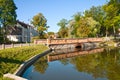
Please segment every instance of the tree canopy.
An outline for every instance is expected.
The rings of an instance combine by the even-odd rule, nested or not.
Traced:
[[[56,25],[60,26],[59,32],[58,33],[60,38],[64,38],[68,36],[68,30],[67,26],[66,26],[68,22],[67,21],[66,19],[61,19],[63,20],[59,20],[61,21]]]
[[[47,20],[42,13],[39,13],[33,17],[31,23],[36,27],[38,32],[39,32],[39,37],[41,38],[45,38],[44,34],[45,36],[45,30],[46,32],[48,28],[47,24]]]
[[[61,28],[60,28],[58,33],[60,34],[58,35],[63,35],[67,34],[66,36],[62,36],[63,38],[67,37],[72,38],[77,38],[90,37],[107,36],[114,36],[119,33],[117,33],[117,32],[120,27],[120,1],[118,0],[111,0],[107,2],[105,2],[107,3],[102,6],[93,6],[88,10],[83,11],[85,12],[79,12],[73,15],[73,18],[66,23],[65,24],[65,20],[61,21],[60,20],[59,26],[61,26]]]
[[[0,0],[0,22],[3,26],[6,25],[6,26],[12,24],[14,24],[16,21],[16,17],[17,17],[15,9],[16,11],[17,8],[15,4],[14,4],[13,0]]]
[[[3,33],[4,31],[3,36],[4,34],[3,38],[4,36],[4,41],[6,41],[6,36],[8,29],[7,31],[7,26],[10,26],[15,24],[16,22],[16,16],[17,18],[16,11],[17,8],[13,0],[0,0],[0,29],[2,26],[3,29],[1,30],[4,30]]]

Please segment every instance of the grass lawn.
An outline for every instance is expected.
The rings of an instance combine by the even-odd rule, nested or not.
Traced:
[[[11,79],[3,78],[3,74],[10,73],[14,73],[19,66],[25,61],[37,54],[41,53],[48,49],[49,48],[43,45],[36,45],[32,46],[26,46],[22,47],[12,48],[1,50],[0,51],[0,80],[9,80]]]

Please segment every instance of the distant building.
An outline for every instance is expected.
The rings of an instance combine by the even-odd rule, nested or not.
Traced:
[[[38,33],[34,28],[34,27],[28,24],[26,24],[23,22],[17,20],[17,22],[15,26],[13,27],[8,27],[9,29],[9,35],[7,35],[7,37],[10,41],[19,42],[31,42],[31,38],[34,36],[37,36],[38,34]]]

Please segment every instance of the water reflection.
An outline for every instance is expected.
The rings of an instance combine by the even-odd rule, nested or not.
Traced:
[[[30,80],[120,80],[120,52],[119,48],[112,48],[114,49],[108,48],[104,48],[106,49],[100,48],[96,48],[98,49],[88,50],[86,51],[82,50],[82,51],[78,49],[68,49],[60,51],[60,50],[55,51],[48,55],[41,58],[34,64],[24,73],[23,77],[28,78]],[[52,62],[47,62],[50,61]],[[26,72],[27,74],[26,76]]]
[[[68,49],[58,50],[54,50],[54,52],[53,52],[49,55],[48,56],[48,63],[49,61],[60,60],[65,58],[69,58],[77,56],[81,56],[91,54],[102,52],[104,49],[105,48],[99,48],[87,50],[81,50],[74,48],[72,49]]]

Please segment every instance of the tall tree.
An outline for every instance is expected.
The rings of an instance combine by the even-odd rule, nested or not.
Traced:
[[[79,37],[77,33],[77,30],[80,25],[80,21],[82,17],[81,13],[79,12],[73,15],[73,21],[71,25],[72,25],[73,29],[72,33],[74,36],[75,37]]]
[[[73,16],[73,21],[72,19],[69,23],[71,26],[72,29],[73,27],[72,31],[73,29],[72,34],[74,34],[75,37],[95,37],[97,33],[98,35],[100,27],[100,26],[99,22],[98,22],[91,17],[90,16],[86,17],[88,16],[82,16],[81,13],[78,13]],[[72,20],[72,24],[71,22]]]
[[[7,30],[7,26],[14,25],[16,22],[16,16],[17,18],[16,11],[17,8],[14,2],[12,1],[14,0],[0,0],[0,23],[4,30],[4,41],[6,41]]]
[[[56,25],[60,26],[59,32],[58,33],[60,38],[64,38],[68,37],[68,30],[67,26],[66,26],[68,22],[67,21],[66,19],[61,19],[63,20],[59,20],[61,21]]]
[[[53,32],[48,32],[47,35],[48,33],[48,38],[54,38],[55,37],[55,33]]]
[[[82,17],[79,22],[76,29],[76,33],[78,37],[83,37],[81,38],[86,37],[95,37],[98,32],[99,34],[99,30],[100,24],[97,22],[91,17]]]
[[[103,24],[105,16],[105,13],[103,9],[102,10],[102,6],[96,6],[98,7],[92,6],[90,9],[85,11],[84,13],[85,17],[92,17],[95,21],[99,22],[101,26],[100,27],[100,31],[99,35],[104,35],[105,33],[105,28]]]
[[[47,21],[43,14],[41,13],[39,13],[33,17],[31,23],[36,27],[38,32],[39,32],[39,37],[42,38],[46,38],[44,37],[45,33],[45,30],[46,32],[48,28],[47,23]]]
[[[74,34],[75,30],[74,28],[75,24],[75,20],[71,19],[73,20],[69,20],[68,24],[67,28],[68,26],[68,34],[69,38],[74,38],[75,36],[75,32]]]
[[[115,17],[119,17],[120,13],[120,1],[118,0],[110,0],[108,3],[103,6],[103,8],[106,13],[106,17],[105,24],[108,30],[108,28],[113,28],[113,30],[114,36],[116,33],[116,28],[117,30],[116,22],[118,24],[119,23],[119,19]]]

